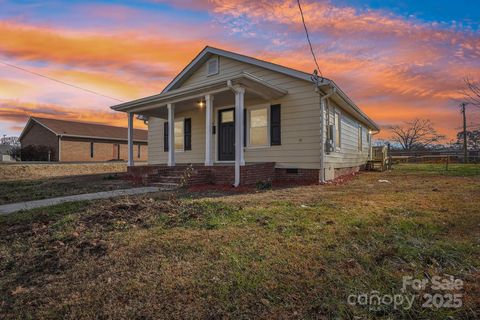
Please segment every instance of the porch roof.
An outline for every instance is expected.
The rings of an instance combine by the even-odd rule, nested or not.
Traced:
[[[246,72],[242,72],[236,75],[218,78],[213,81],[206,82],[202,84],[194,86],[184,87],[159,94],[139,99],[116,105],[111,107],[114,110],[118,111],[140,113],[155,108],[163,107],[170,103],[174,104],[182,101],[201,98],[207,94],[213,94],[231,90],[228,85],[240,85],[248,91],[268,100],[273,99],[277,99],[287,94],[287,91],[264,80]]]

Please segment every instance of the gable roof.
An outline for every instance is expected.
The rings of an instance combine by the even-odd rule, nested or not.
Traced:
[[[107,140],[117,140],[126,141],[128,138],[128,129],[124,127],[111,126],[107,125],[93,123],[74,121],[61,120],[48,118],[30,117],[19,139],[22,139],[30,127],[35,123],[39,124],[57,136],[84,138],[93,138]],[[148,130],[134,129],[134,141],[147,141]]]
[[[214,55],[222,56],[246,63],[254,65],[277,72],[297,78],[311,82],[311,74],[291,68],[280,65],[248,56],[225,50],[209,46],[206,46],[168,85],[167,85],[161,93],[165,93],[173,89],[177,88],[196,71],[200,68],[201,65]],[[324,78],[326,84],[331,82],[331,80]]]
[[[111,108],[117,111],[124,111],[129,107],[134,107],[138,104],[143,103],[149,103],[177,91],[185,81],[209,59],[214,55],[221,56],[270,70],[312,83],[313,83],[311,74],[298,70],[233,52],[209,46],[206,46],[159,94],[154,95],[113,106]],[[334,81],[326,78],[322,78],[322,82],[319,86],[319,90],[325,94],[328,92],[328,87],[332,88],[334,93],[332,97],[336,97],[342,104],[344,108],[348,110],[357,118],[369,126],[369,128],[378,131],[380,130],[379,126],[362,111],[340,88]]]

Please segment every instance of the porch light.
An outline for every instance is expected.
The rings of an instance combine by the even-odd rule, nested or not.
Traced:
[[[201,100],[199,100],[198,102],[197,100],[197,105],[201,108],[203,108],[205,105],[205,101]]]

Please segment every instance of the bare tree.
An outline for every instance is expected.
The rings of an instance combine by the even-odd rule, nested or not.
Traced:
[[[464,97],[465,103],[466,101],[468,105],[469,104],[479,107],[480,107],[480,83],[472,79],[467,76],[467,77],[464,78],[465,87],[462,91],[462,93]]]
[[[403,150],[409,150],[426,148],[440,141],[446,137],[438,133],[433,126],[433,124],[430,120],[420,119],[417,118],[411,121],[407,121],[401,126],[397,125],[390,128],[393,134],[391,140],[399,144]]]

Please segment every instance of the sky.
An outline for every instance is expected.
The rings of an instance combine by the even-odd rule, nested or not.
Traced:
[[[109,107],[119,101],[104,96],[126,101],[158,93],[207,45],[237,52],[309,72],[313,72],[314,64],[307,44],[296,1],[284,0],[221,0],[67,1],[46,0],[40,1],[18,1],[0,0],[0,135],[19,135],[30,115],[120,125],[126,125],[126,114],[111,111]],[[440,0],[350,0],[318,1],[302,0],[303,11],[322,74],[336,82],[356,104],[382,127],[381,138],[389,138],[388,127],[416,118],[430,119],[438,130],[452,140],[461,125],[461,116],[457,107],[465,76],[480,80],[480,7],[477,0],[444,1]],[[105,95],[101,96],[74,88],[2,64],[13,65]],[[469,108],[468,123],[471,129],[480,125],[480,109]],[[139,121],[135,127],[143,127]]]

